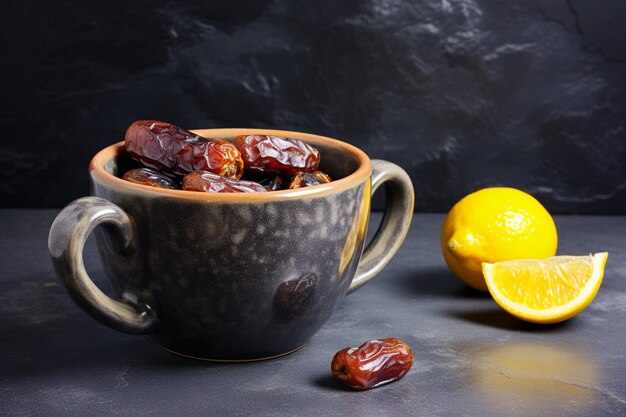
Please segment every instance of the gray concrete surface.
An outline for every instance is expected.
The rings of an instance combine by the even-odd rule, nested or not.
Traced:
[[[242,416],[626,416],[626,288],[626,217],[555,217],[560,235],[560,254],[581,254],[605,250],[610,252],[604,282],[594,303],[578,316],[560,325],[540,326],[523,323],[504,313],[488,296],[471,291],[458,282],[446,268],[437,243],[443,214],[416,214],[406,242],[397,257],[377,279],[344,299],[339,309],[304,348],[288,356],[269,361],[243,364],[217,364],[187,360],[167,353],[148,338],[125,335],[100,325],[76,307],[53,274],[47,251],[47,232],[57,210],[0,210],[0,416],[170,416],[175,415]],[[415,354],[415,366],[403,380],[369,391],[356,393],[340,386],[330,375],[330,361],[337,350],[375,337],[399,337],[411,345]],[[84,257],[89,271],[103,289],[110,290],[92,242]]]

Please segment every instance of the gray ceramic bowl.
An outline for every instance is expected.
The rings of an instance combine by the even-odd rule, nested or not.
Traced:
[[[187,356],[216,360],[257,360],[282,355],[298,349],[322,326],[346,293],[354,290],[377,275],[397,252],[408,230],[413,211],[413,189],[408,175],[395,164],[378,160],[370,161],[362,151],[348,144],[332,139],[306,133],[255,129],[215,129],[195,131],[203,136],[227,138],[249,133],[270,134],[301,139],[319,148],[322,160],[320,168],[336,180],[331,183],[299,189],[261,193],[221,194],[159,189],[124,181],[120,177],[131,163],[121,143],[105,148],[92,159],[90,170],[93,196],[75,200],[59,214],[50,230],[49,249],[56,271],[76,303],[96,319],[109,326],[128,333],[153,335],[165,349]],[[101,259],[119,297],[117,301],[102,293],[88,276],[83,265],[82,252],[86,238],[94,228]],[[384,183],[388,184],[387,206],[383,221],[371,244],[363,251],[370,209],[371,194]]]

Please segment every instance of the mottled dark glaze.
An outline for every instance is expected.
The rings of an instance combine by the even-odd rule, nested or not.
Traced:
[[[108,243],[104,230],[96,234],[106,270],[120,293],[141,294],[141,298],[157,312],[161,325],[157,338],[163,345],[171,350],[193,356],[224,359],[246,359],[267,357],[291,351],[305,343],[326,320],[348,289],[363,247],[363,236],[356,237],[356,243],[346,261],[350,266],[341,272],[342,250],[351,236],[353,223],[363,221],[358,219],[365,183],[344,192],[320,198],[249,204],[211,203],[160,197],[148,198],[108,189],[105,185],[93,182],[94,194],[113,202],[124,210],[134,221],[137,231],[137,253],[126,262],[119,262],[119,256]],[[291,307],[279,307],[275,300],[282,284],[312,273],[318,278],[303,308],[298,307],[299,297],[293,297]],[[279,305],[290,304],[289,299]]]
[[[257,195],[220,197],[190,192],[156,189],[116,180],[129,162],[121,148],[100,164],[104,169],[90,171],[93,197],[77,200],[60,214],[51,230],[49,246],[57,272],[81,307],[104,323],[123,331],[143,333],[157,329],[152,335],[168,350],[188,356],[218,360],[248,360],[268,358],[291,352],[304,344],[324,323],[347,292],[371,279],[394,255],[406,234],[413,208],[413,195],[408,176],[397,166],[379,161],[385,172],[376,171],[376,183],[371,187],[369,160],[361,160],[337,146],[318,144],[327,162],[323,169],[338,180],[358,170],[362,173],[358,180],[325,184],[329,189],[310,187],[302,194],[253,193]],[[140,314],[130,319],[139,324],[126,327],[124,319],[108,313],[108,301],[95,292],[87,294],[70,282],[89,279],[80,273],[78,255],[64,252],[64,236],[71,232],[84,240],[89,219],[102,214],[105,227],[95,229],[99,250],[106,270],[119,296]],[[401,183],[405,190],[393,195],[389,218],[395,219],[377,233],[379,243],[371,245],[363,259],[366,267],[351,287],[363,250],[372,190],[385,181]],[[119,251],[119,227],[131,230],[125,236],[132,251]],[[111,212],[123,220],[111,226],[105,217]],[[405,176],[390,175],[389,166],[394,167]],[[70,230],[73,223],[80,225],[79,230]],[[69,214],[78,211],[78,217]]]

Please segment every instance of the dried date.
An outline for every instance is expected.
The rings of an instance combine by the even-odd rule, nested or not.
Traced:
[[[332,361],[331,368],[333,376],[351,388],[362,390],[373,388],[402,378],[409,370],[413,363],[413,357],[411,349],[407,344],[396,338],[389,338],[381,340],[375,339],[366,342],[357,348],[353,347],[344,349],[336,353]]]
[[[185,175],[196,170],[205,170],[221,176],[233,179],[239,179],[243,172],[243,161],[237,148],[229,141],[202,137],[172,124],[158,121],[140,120],[131,124],[126,133],[125,140],[125,147],[130,156],[147,167],[155,169],[167,174]]]
[[[304,172],[300,172],[293,176],[289,184],[289,189],[294,189],[316,185],[332,182],[330,176],[321,171],[316,171],[312,173]]]
[[[172,189],[180,189],[174,180],[159,172],[148,168],[137,168],[126,172],[123,176],[124,180],[135,183],[159,188]]]
[[[184,177],[182,182],[183,186],[183,190],[194,191],[199,191],[217,193],[229,193],[252,192],[265,192],[266,190],[263,186],[253,181],[235,180],[225,178],[207,171],[195,171],[188,174]]]
[[[234,138],[234,144],[241,153],[245,169],[254,172],[278,174],[284,176],[290,176],[300,171],[307,172],[312,172],[316,170],[320,161],[320,155],[318,150],[302,141],[295,139],[264,135],[241,135]]]

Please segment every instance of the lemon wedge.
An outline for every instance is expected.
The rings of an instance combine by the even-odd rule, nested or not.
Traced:
[[[592,302],[601,285],[608,256],[607,252],[584,256],[556,256],[541,260],[515,260],[482,264],[482,269],[488,289],[494,299],[503,309],[522,320],[539,323],[554,323],[566,320],[578,314]]]

